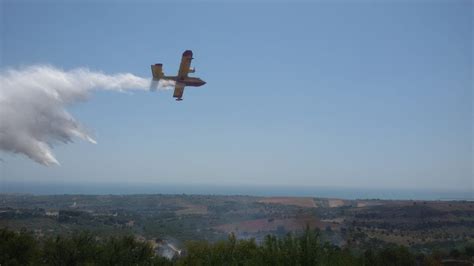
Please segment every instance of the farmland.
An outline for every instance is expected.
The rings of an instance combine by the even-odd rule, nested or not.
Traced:
[[[474,240],[474,232],[469,229],[474,227],[474,203],[469,201],[415,201],[366,199],[362,200],[328,199],[320,198],[229,196],[187,195],[68,195],[44,196],[3,194],[0,198],[0,227],[16,230],[26,229],[34,232],[37,237],[41,237],[68,234],[77,231],[87,230],[104,237],[112,235],[124,235],[131,234],[144,239],[172,239],[182,243],[188,240],[204,240],[213,241],[224,239],[232,232],[241,238],[254,238],[260,242],[267,233],[282,236],[290,232],[302,231],[306,226],[320,229],[327,241],[339,246],[350,246],[356,248],[369,248],[376,245],[400,244],[419,251],[428,249],[461,246]]]

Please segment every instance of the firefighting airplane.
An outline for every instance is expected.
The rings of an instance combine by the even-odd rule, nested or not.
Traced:
[[[151,65],[151,69],[153,77],[153,81],[157,83],[161,79],[168,80],[172,80],[176,81],[175,86],[173,97],[175,97],[177,101],[181,101],[183,94],[185,86],[199,87],[207,83],[206,82],[196,77],[189,77],[187,73],[194,73],[196,68],[191,68],[191,62],[193,58],[193,54],[191,50],[187,50],[182,54],[182,58],[178,74],[177,76],[165,76],[162,70],[163,64],[157,64]]]

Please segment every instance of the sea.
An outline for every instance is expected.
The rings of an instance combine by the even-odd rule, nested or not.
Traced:
[[[472,187],[469,187],[464,190],[405,189],[395,188],[362,188],[340,187],[316,186],[295,186],[271,185],[223,185],[201,184],[171,184],[128,182],[113,183],[79,182],[25,181],[21,182],[4,180],[0,182],[0,193],[5,194],[59,195],[64,194],[99,195],[165,194],[184,194],[207,195],[241,195],[274,197],[278,196],[285,197],[306,197],[352,199],[373,199],[396,200],[461,200],[474,201],[474,192]]]

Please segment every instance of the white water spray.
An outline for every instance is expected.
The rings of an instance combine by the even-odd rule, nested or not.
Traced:
[[[76,69],[69,71],[64,71],[54,67],[41,65],[17,69],[10,69],[0,72],[0,150],[13,153],[23,154],[35,161],[47,166],[59,163],[51,151],[51,147],[57,143],[67,143],[72,141],[74,136],[93,143],[97,143],[84,128],[74,118],[66,109],[67,106],[81,101],[85,101],[93,90],[111,90],[115,91],[138,90],[147,90],[151,87],[150,80],[127,73],[108,75],[83,68]],[[164,80],[159,83],[157,88],[161,89],[175,85],[173,81]]]

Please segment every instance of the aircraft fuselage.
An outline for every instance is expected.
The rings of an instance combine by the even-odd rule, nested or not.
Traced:
[[[186,86],[198,87],[206,84],[206,82],[199,78],[195,77],[187,77],[183,79],[178,79],[178,77],[176,76],[164,76],[163,79],[168,80],[173,80],[180,83],[184,84]]]

